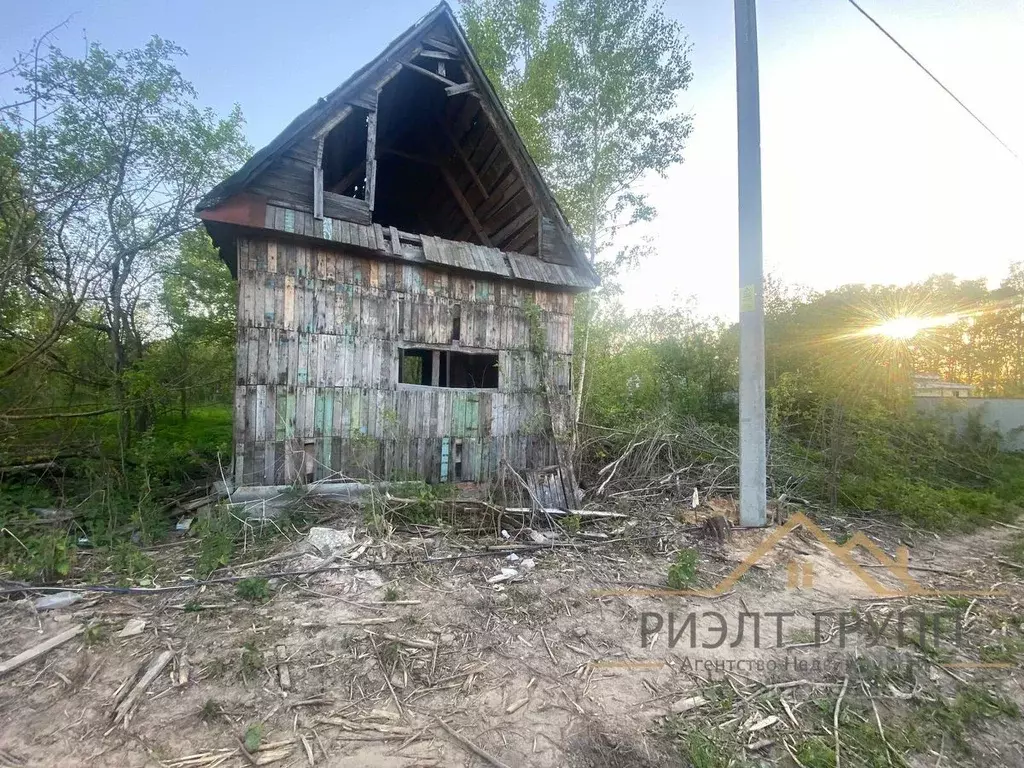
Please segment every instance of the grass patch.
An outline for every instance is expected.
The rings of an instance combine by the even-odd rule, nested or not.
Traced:
[[[1008,637],[1001,639],[994,643],[983,645],[979,650],[980,661],[988,663],[1008,663],[1015,664],[1024,652],[1024,639]]]
[[[144,581],[149,581],[155,570],[155,565],[150,557],[135,545],[129,542],[123,542],[114,546],[108,559],[108,567],[118,578],[118,585],[127,586]]]
[[[1001,551],[1004,558],[1018,564],[1024,565],[1024,535],[1017,534],[1008,542],[1004,545]]]
[[[269,601],[271,595],[269,585],[267,579],[260,577],[251,577],[240,580],[236,585],[236,594],[239,598],[256,603],[263,603]]]
[[[703,732],[697,731],[690,731],[680,746],[680,751],[694,768],[727,768],[733,763],[729,753],[719,744]]]
[[[924,667],[882,664],[863,658],[848,669],[848,687],[838,714],[841,765],[862,768],[884,768],[915,764],[910,755],[936,755],[943,749],[953,765],[962,764],[971,753],[971,737],[997,722],[1021,718],[1021,711],[1013,701],[980,685],[963,685],[951,693],[922,672]],[[703,688],[699,694],[710,701],[701,710],[665,719],[664,734],[678,752],[684,764],[700,768],[753,765],[796,765],[793,758],[806,768],[833,768],[836,764],[833,723],[840,686],[825,688],[800,687],[782,692],[752,689],[741,694],[720,683]],[[785,698],[800,719],[800,729],[786,728],[790,754],[772,729],[759,734],[776,741],[761,763],[745,748],[752,738],[745,725],[772,712],[784,719],[780,698]],[[913,692],[913,698],[903,699],[888,695],[893,691]],[[862,690],[874,691],[872,699]]]
[[[667,581],[669,588],[676,590],[681,590],[689,588],[695,583],[697,574],[697,565],[699,558],[699,552],[693,548],[686,548],[678,552],[674,561],[668,570]]]
[[[223,708],[221,704],[212,698],[206,701],[199,711],[199,719],[203,722],[209,724],[218,721],[223,715]]]

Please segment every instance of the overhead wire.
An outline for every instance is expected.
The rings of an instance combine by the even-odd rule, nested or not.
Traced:
[[[1021,159],[1011,147],[958,97],[934,74],[859,4],[854,0],[847,1],[866,18],[923,71],[1007,151],[1019,162]]]

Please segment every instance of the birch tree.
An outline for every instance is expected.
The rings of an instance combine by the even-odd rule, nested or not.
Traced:
[[[681,25],[666,16],[660,4],[649,0],[558,0],[551,7],[538,0],[466,0],[461,11],[471,41],[491,79],[496,82],[527,145],[544,172],[591,260],[607,278],[636,260],[643,248],[615,248],[620,229],[653,218],[657,212],[637,186],[646,175],[663,175],[681,160],[693,118],[679,107],[679,98],[692,79],[688,45]],[[578,420],[585,390],[590,321],[596,297],[580,300],[577,320],[581,342],[576,380],[576,416]]]

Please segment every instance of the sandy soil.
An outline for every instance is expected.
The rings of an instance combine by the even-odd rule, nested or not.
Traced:
[[[242,766],[254,764],[403,767],[503,764],[509,766],[629,766],[682,765],[657,726],[663,717],[713,680],[728,678],[742,685],[807,677],[794,669],[734,668],[731,674],[696,666],[707,661],[813,659],[837,649],[834,620],[820,623],[834,638],[824,649],[809,644],[817,612],[884,609],[894,601],[880,599],[813,537],[795,531],[725,594],[710,596],[644,594],[665,587],[668,564],[682,547],[699,547],[698,587],[711,589],[771,532],[735,530],[724,546],[709,540],[686,513],[667,509],[644,521],[602,523],[584,530],[624,541],[578,540],[580,547],[521,553],[517,562],[500,556],[272,579],[273,598],[260,606],[237,599],[232,585],[142,596],[93,593],[69,608],[37,613],[28,599],[0,603],[1,661],[79,623],[98,627],[0,679],[0,766]],[[1013,530],[999,527],[959,538],[916,535],[876,525],[864,530],[891,555],[902,541],[910,543],[914,577],[930,588],[1002,590],[1005,596],[969,603],[976,618],[986,608],[1014,612],[1021,602],[1021,572],[1001,567],[993,558]],[[383,539],[369,536],[357,511],[340,510],[330,527],[353,530],[358,564],[458,555],[505,543],[495,535],[441,537],[437,531],[397,532]],[[714,611],[728,618],[728,640],[716,648],[668,647],[669,632],[659,632],[651,647],[641,647],[642,614],[674,611],[680,624],[687,614]],[[166,649],[174,658],[147,690],[126,723],[111,724],[113,705],[151,660]],[[957,668],[956,679],[994,686],[1022,700],[1018,664],[999,670]],[[1017,733],[993,738],[978,733],[979,762],[1022,764]],[[776,643],[775,626],[763,617],[757,649],[748,623],[744,641],[733,647],[738,613],[788,612],[782,646]],[[280,551],[293,557],[230,572],[246,575],[317,567],[322,554],[303,554],[298,540]],[[161,564],[160,586],[173,586],[188,569],[191,542],[155,549]],[[787,590],[788,562],[810,563],[814,585]],[[259,750],[244,754],[239,741],[254,723],[262,726]],[[117,635],[130,618],[147,622],[142,634],[123,639]],[[764,764],[786,764],[786,754],[766,748]],[[521,574],[512,582],[488,583],[510,566]],[[992,623],[974,622],[967,634],[992,635]],[[843,653],[865,652],[863,637],[854,637]],[[898,582],[882,567],[871,573],[890,587]],[[291,685],[283,689],[279,662],[286,666]],[[861,551],[857,561],[870,567],[871,556]],[[703,618],[698,644],[709,637]]]

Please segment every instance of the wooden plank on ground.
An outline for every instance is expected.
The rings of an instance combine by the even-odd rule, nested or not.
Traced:
[[[47,640],[34,646],[6,661],[0,663],[0,676],[14,670],[42,656],[84,632],[86,628],[85,625],[79,625],[54,636]]]

